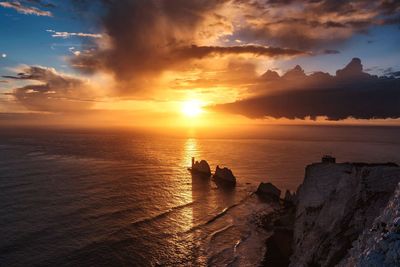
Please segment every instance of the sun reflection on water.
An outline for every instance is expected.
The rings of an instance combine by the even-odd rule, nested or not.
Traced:
[[[190,210],[192,216],[191,220],[192,228],[204,223],[205,220],[208,220],[208,210],[210,199],[209,197],[211,188],[211,182],[209,178],[193,175],[188,172],[190,178],[191,192],[191,197],[194,204]],[[201,231],[192,231],[190,235],[191,242],[195,249],[191,252],[194,256],[193,263],[194,265],[203,266],[207,266],[207,241],[202,235]],[[190,138],[185,141],[184,149],[185,153],[184,159],[185,166],[190,166],[192,157],[195,157],[197,161],[203,159],[200,153],[199,144],[197,138]]]
[[[190,166],[191,164],[191,158],[193,157],[197,157],[198,155],[198,148],[197,139],[193,138],[188,138],[190,139],[187,139],[184,146],[184,150],[183,165],[186,166]]]
[[[192,178],[189,172],[186,168],[190,166],[191,158],[196,155],[197,151],[197,139],[191,138],[184,141],[182,149],[182,154],[181,158],[182,160],[180,165],[181,171],[179,186],[176,190],[176,192],[182,200],[181,205],[186,205],[188,204],[193,206],[194,201],[193,197]],[[193,208],[186,208],[181,211],[180,227],[182,230],[187,231],[193,227]]]

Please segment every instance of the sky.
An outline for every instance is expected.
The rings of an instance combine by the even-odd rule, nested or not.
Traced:
[[[400,125],[400,2],[395,0],[356,1],[328,0],[120,0],[21,0],[0,2],[0,125],[170,127],[214,127],[224,125],[281,124],[331,124]]]

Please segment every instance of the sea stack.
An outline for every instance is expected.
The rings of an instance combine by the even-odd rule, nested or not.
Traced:
[[[256,192],[256,194],[260,197],[264,199],[276,201],[279,201],[281,193],[281,190],[279,189],[271,183],[260,183]]]
[[[199,163],[197,160],[196,162],[194,157],[192,157],[192,166],[188,169],[194,174],[198,174],[203,175],[208,177],[211,176],[211,170],[209,165],[207,161],[203,160],[202,159]]]
[[[218,184],[220,184],[226,186],[234,187],[236,184],[236,178],[233,174],[231,170],[225,167],[223,168],[219,168],[221,167],[217,166],[213,177],[215,182]]]

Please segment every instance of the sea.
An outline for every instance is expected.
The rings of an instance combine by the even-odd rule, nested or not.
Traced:
[[[8,128],[0,130],[0,266],[258,266],[265,252],[265,241],[269,233],[259,225],[260,218],[276,208],[274,204],[261,201],[253,193],[260,182],[271,182],[284,192],[288,190],[295,191],[303,180],[305,166],[314,162],[319,162],[324,154],[334,155],[339,162],[391,162],[400,163],[400,128],[394,127],[272,126],[260,131],[255,136],[244,134],[229,138],[206,136],[174,136],[125,130],[64,129],[38,129]],[[192,177],[188,170],[192,158],[207,160],[213,170],[219,165],[229,167],[237,178],[237,186],[234,190],[218,187],[212,180],[201,177]]]

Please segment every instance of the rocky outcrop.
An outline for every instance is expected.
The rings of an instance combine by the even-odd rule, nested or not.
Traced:
[[[201,162],[196,161],[195,162],[193,157],[192,162],[192,166],[190,169],[191,172],[197,174],[199,174],[207,176],[211,176],[211,170],[209,165],[207,161],[203,160],[199,161]]]
[[[235,186],[236,184],[236,178],[233,174],[231,170],[225,167],[223,168],[219,168],[221,167],[217,166],[213,177],[216,183],[227,186]]]
[[[352,248],[349,253],[349,256],[340,263],[339,266],[344,267],[364,267],[387,266],[400,266],[400,183],[394,195],[379,217],[375,219],[372,227],[365,230],[361,236],[354,242]]]
[[[271,183],[260,183],[256,192],[257,195],[263,198],[272,200],[277,201],[279,201],[281,193],[281,190],[279,189]]]
[[[279,205],[275,207],[274,211],[265,216],[261,221],[262,225],[266,231],[272,234],[267,238],[266,243],[267,249],[262,262],[260,266],[273,267],[285,267],[289,265],[289,259],[292,253],[293,233],[293,227],[295,219],[295,206],[291,205]]]
[[[394,164],[378,164],[346,163],[336,164],[317,163],[307,166],[304,181],[297,191],[296,198],[296,218],[294,226],[294,233],[293,254],[290,260],[290,266],[335,266],[347,256],[352,244],[361,234],[366,229],[371,228],[375,219],[387,205],[397,185],[400,181],[400,167]]]
[[[295,193],[292,193],[288,190],[286,190],[284,200],[284,204],[287,205],[295,205],[296,203],[296,197]]]

